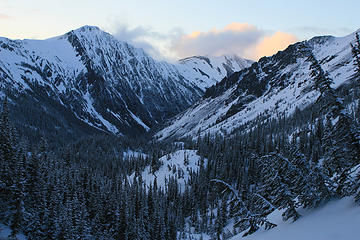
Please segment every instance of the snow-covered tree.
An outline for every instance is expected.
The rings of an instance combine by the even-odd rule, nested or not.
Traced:
[[[347,110],[343,102],[343,98],[340,98],[332,87],[333,81],[329,76],[322,68],[315,56],[311,54],[309,57],[311,64],[310,68],[314,83],[315,88],[320,92],[320,96],[317,101],[322,105],[322,111],[327,120],[323,143],[324,153],[323,166],[330,179],[334,177],[335,191],[339,197],[346,195],[348,191],[346,189],[345,183],[350,182],[346,178],[348,178],[350,169],[357,164],[360,163],[360,144],[356,135],[357,130],[356,123],[349,112]]]
[[[255,232],[262,226],[264,226],[266,230],[277,226],[275,224],[270,222],[267,217],[275,208],[269,201],[258,193],[256,189],[252,189],[249,193],[248,191],[247,196],[241,196],[240,192],[233,186],[221,180],[213,179],[212,182],[219,183],[226,187],[224,191],[230,191],[231,198],[230,202],[234,201],[234,205],[233,205],[236,210],[235,216],[240,220],[234,224],[236,225],[240,225],[243,227],[248,228],[247,229],[243,236],[249,235]]]
[[[358,33],[356,33],[356,37],[355,42],[353,45],[351,42],[352,53],[354,58],[355,72],[355,76],[354,76],[357,81],[358,85],[359,88],[360,86],[360,38]]]
[[[268,155],[261,157],[261,165],[262,171],[263,183],[261,187],[261,191],[263,195],[268,196],[273,205],[279,209],[285,209],[283,216],[284,221],[285,221],[291,218],[294,222],[301,216],[296,210],[298,203],[296,199],[298,192],[298,187],[303,186],[305,178],[303,172],[291,161],[293,160],[284,156],[280,153],[273,153]]]

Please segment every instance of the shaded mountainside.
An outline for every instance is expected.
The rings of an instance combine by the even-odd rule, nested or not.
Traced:
[[[270,118],[284,113],[288,115],[294,112],[297,108],[302,109],[316,100],[319,94],[313,87],[314,83],[310,74],[308,57],[312,54],[318,59],[323,69],[328,72],[334,81],[335,88],[349,80],[354,73],[354,67],[350,44],[355,38],[355,33],[348,36],[339,38],[330,36],[316,37],[310,40],[296,43],[270,57],[264,57],[250,67],[234,73],[208,89],[203,98],[188,109],[171,120],[164,129],[157,133],[157,139],[176,138],[208,133],[215,134],[215,133],[230,134],[237,128],[261,115],[265,118]]]
[[[8,96],[13,109],[15,121],[23,128],[34,129],[45,132],[50,129],[61,134],[77,134],[98,132],[107,132],[119,135],[142,134],[149,130],[153,125],[182,111],[202,96],[206,87],[210,87],[211,82],[198,86],[199,81],[206,82],[209,77],[216,82],[226,76],[225,72],[212,77],[213,73],[201,68],[191,68],[189,64],[171,64],[154,60],[141,49],[135,48],[125,42],[120,41],[96,27],[86,26],[60,36],[45,40],[12,40],[0,37],[0,75],[2,96]],[[196,72],[203,71],[204,75],[197,76]],[[231,65],[231,61],[227,60],[226,66]],[[242,67],[247,67],[245,59]],[[222,64],[219,60],[217,64]]]

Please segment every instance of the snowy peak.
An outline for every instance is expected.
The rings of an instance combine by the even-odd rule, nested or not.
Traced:
[[[241,60],[233,57],[225,58],[197,58],[195,63],[189,61],[177,64],[155,61],[141,49],[136,48],[125,42],[120,41],[111,35],[94,26],[84,26],[60,36],[44,40],[12,40],[0,37],[0,65],[1,91],[7,93],[16,107],[20,95],[27,98],[26,104],[35,107],[38,102],[47,106],[46,110],[52,117],[65,114],[66,118],[55,126],[60,129],[71,119],[73,128],[81,129],[77,124],[85,125],[86,132],[90,132],[87,128],[124,135],[135,132],[144,133],[156,124],[177,114],[201,98],[207,88],[221,80],[230,71],[234,71],[246,65],[240,66]],[[20,120],[31,122],[30,127],[34,129],[38,128],[32,119]],[[208,61],[211,65],[199,66]]]
[[[95,32],[93,31],[99,32],[103,32],[99,27],[90,25],[85,25],[75,30],[72,31],[77,32]]]
[[[95,39],[102,39],[111,38],[112,36],[108,33],[102,30],[99,27],[86,25],[84,26],[74,30],[72,30],[63,35],[64,36],[66,37],[70,35],[75,35],[82,39],[86,39],[90,40]]]

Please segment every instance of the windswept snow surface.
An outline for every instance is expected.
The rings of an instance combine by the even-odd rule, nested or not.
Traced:
[[[242,233],[230,239],[233,240],[238,240],[242,239],[251,240],[356,240],[360,239],[360,230],[359,226],[360,220],[360,207],[355,205],[352,198],[344,198],[344,199],[333,201],[323,207],[310,212],[305,212],[301,214],[304,216],[295,222],[283,222],[281,218],[281,211],[276,211],[271,214],[269,220],[277,224],[277,227],[267,231],[261,229],[248,237],[242,238]]]
[[[191,172],[197,172],[200,167],[201,157],[197,154],[197,150],[188,150],[179,150],[175,152],[168,154],[164,156],[159,159],[162,163],[161,167],[153,174],[150,170],[150,166],[146,167],[142,174],[142,178],[147,186],[154,183],[155,177],[157,182],[157,186],[164,188],[167,184],[170,178],[178,179],[177,180],[180,186],[180,190],[184,190],[185,183],[189,181]],[[134,173],[130,176],[130,180],[134,178]],[[206,159],[203,160],[205,165],[207,163]],[[187,163],[186,163],[185,159],[188,159]]]

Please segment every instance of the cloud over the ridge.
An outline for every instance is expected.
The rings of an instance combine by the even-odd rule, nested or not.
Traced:
[[[154,57],[159,56],[159,59],[161,55],[162,55],[156,45],[150,43],[151,38],[152,39],[161,39],[165,37],[159,33],[152,31],[151,27],[147,27],[139,26],[135,28],[130,28],[129,26],[125,25],[118,25],[115,31],[114,36],[120,40],[123,41],[127,42],[136,47],[144,49],[145,51],[146,52]]]
[[[224,54],[235,53],[241,56],[249,56],[251,53],[251,47],[265,34],[254,26],[246,23],[232,23],[221,29],[213,29],[207,32],[194,31],[191,34],[180,36],[172,41],[171,49],[177,53],[181,57],[185,57],[195,55],[220,55]]]
[[[236,54],[241,57],[256,60],[263,56],[269,56],[280,50],[285,49],[288,45],[297,41],[297,38],[293,35],[279,31],[272,34],[260,29],[253,25],[246,23],[238,23],[234,22],[227,25],[221,29],[212,29],[208,31],[195,31],[189,34],[185,34],[179,29],[175,29],[169,33],[163,34],[155,31],[150,27],[146,27],[140,26],[135,28],[131,28],[126,25],[117,25],[114,35],[120,40],[125,41],[137,47],[143,48],[146,52],[158,59],[175,59],[198,55],[212,55],[217,56],[225,54]]]
[[[255,26],[247,23],[238,23],[234,22],[229,24],[222,29],[215,29],[205,32],[195,31],[190,34],[181,36],[172,42],[171,49],[181,57],[185,57],[193,55],[215,55],[230,54],[234,53],[242,57],[258,60],[259,57],[271,55],[285,48],[290,44],[296,42],[297,38],[293,35],[281,32],[277,32],[273,35],[269,35],[264,31],[259,29]]]

